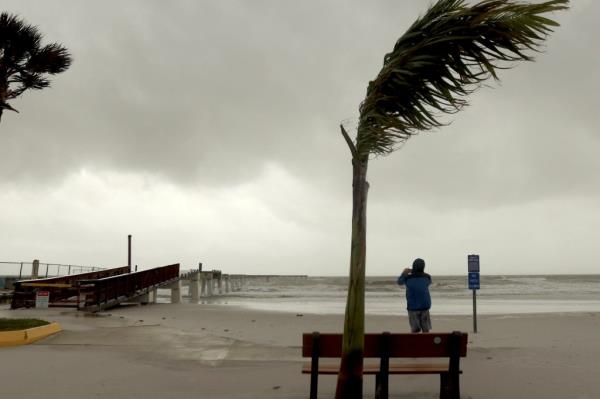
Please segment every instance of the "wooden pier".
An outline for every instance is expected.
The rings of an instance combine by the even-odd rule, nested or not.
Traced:
[[[156,303],[159,289],[170,289],[171,303],[182,303],[182,285],[187,285],[191,302],[197,302],[202,298],[208,298],[242,290],[250,282],[254,284],[267,283],[276,279],[307,278],[307,276],[252,275],[226,274],[219,270],[201,271],[201,263],[199,269],[180,273],[180,264],[173,264],[132,273],[129,266],[108,269],[92,272],[58,277],[16,281],[11,303],[11,309],[37,306],[36,297],[42,291],[47,297],[47,306],[56,307],[75,307],[80,310],[96,312],[116,306],[123,303]]]
[[[118,267],[91,272],[64,276],[38,279],[21,280],[14,283],[14,290],[11,302],[11,308],[14,309],[27,307],[35,307],[36,301],[36,295],[38,291],[45,291],[49,293],[49,306],[64,307],[76,307],[79,290],[78,282],[82,280],[95,279],[100,279],[130,273],[131,268],[127,266]]]

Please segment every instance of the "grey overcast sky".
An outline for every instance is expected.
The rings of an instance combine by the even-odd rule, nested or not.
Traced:
[[[47,41],[58,41],[68,47],[75,60],[70,70],[54,78],[52,89],[27,93],[12,104],[22,113],[4,113],[0,126],[0,261],[31,261],[108,266],[126,264],[126,234],[134,236],[133,262],[143,268],[178,262],[186,269],[199,263],[231,273],[347,275],[349,260],[351,204],[351,156],[340,134],[340,121],[355,122],[368,82],[378,74],[384,56],[414,20],[425,11],[430,1],[299,1],[255,0],[159,1],[3,0],[0,7],[38,26]],[[465,274],[467,253],[480,253],[482,274],[599,273],[600,230],[600,50],[600,1],[573,0],[570,11],[555,16],[561,24],[535,61],[501,73],[501,81],[472,95],[470,107],[446,120],[452,125],[411,139],[397,152],[370,162],[369,181],[367,275],[395,275],[416,257],[423,257],[432,275]]]

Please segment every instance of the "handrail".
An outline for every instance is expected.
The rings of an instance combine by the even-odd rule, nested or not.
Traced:
[[[14,292],[11,304],[12,309],[35,306],[35,297],[38,290],[49,291],[49,297],[50,305],[57,304],[76,306],[76,300],[78,292],[77,282],[82,279],[97,278],[102,278],[111,276],[128,274],[131,270],[130,266],[123,266],[114,268],[79,274],[39,279],[35,279],[21,280],[14,283]]]
[[[117,302],[123,299],[132,298],[146,293],[149,289],[163,285],[175,280],[179,279],[179,264],[174,264],[117,276],[112,276],[100,279],[90,280],[80,280],[78,283],[79,295],[79,308],[103,307],[112,302]]]

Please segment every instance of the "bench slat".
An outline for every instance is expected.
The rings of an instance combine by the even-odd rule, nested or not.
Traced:
[[[451,333],[424,333],[420,334],[391,334],[389,338],[389,358],[400,357],[433,357],[448,357],[450,353],[450,341]],[[321,358],[339,358],[341,355],[342,343],[342,334],[335,334],[323,333],[319,335],[320,344],[318,356]],[[383,356],[380,349],[380,340],[381,334],[366,333],[364,337],[364,351],[363,356],[366,358],[375,358]],[[302,357],[311,357],[312,351],[312,334],[306,332],[303,336]],[[460,345],[460,356],[465,357],[467,353],[467,348],[468,334],[462,333]]]
[[[408,363],[404,364],[390,364],[389,369],[389,374],[440,374],[449,372],[449,367],[447,363],[430,364],[426,363],[421,363],[411,364]],[[331,375],[336,375],[339,371],[339,364],[320,364],[318,370],[318,374]],[[364,364],[363,374],[379,374],[379,365],[373,364]],[[305,374],[311,374],[311,363],[303,364],[302,373]]]

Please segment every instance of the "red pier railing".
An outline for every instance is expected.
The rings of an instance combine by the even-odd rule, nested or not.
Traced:
[[[98,279],[81,280],[78,282],[79,290],[79,308],[94,311],[108,308],[146,294],[153,289],[173,283],[179,279],[180,264],[174,264],[137,272]]]
[[[77,283],[81,280],[98,279],[130,273],[130,266],[124,266],[85,273],[56,277],[31,280],[22,280],[14,283],[14,292],[11,303],[11,308],[14,309],[26,307],[34,307],[36,295],[38,291],[49,291],[49,306],[77,306],[77,302],[79,290]]]

